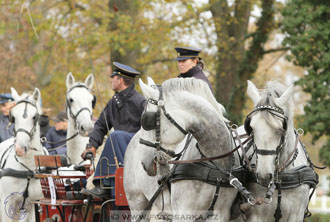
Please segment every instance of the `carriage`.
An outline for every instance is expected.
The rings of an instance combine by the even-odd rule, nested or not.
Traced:
[[[149,122],[145,126],[142,119],[142,128],[132,139],[127,148],[124,161],[125,169],[117,167],[116,174],[109,176],[115,178],[115,198],[110,200],[87,198],[81,195],[81,188],[85,186],[86,180],[90,175],[89,166],[77,166],[71,169],[66,168],[68,159],[73,165],[79,163],[76,153],[82,153],[78,149],[85,148],[79,144],[84,143],[84,137],[74,136],[68,143],[68,158],[57,156],[43,156],[38,133],[39,128],[36,120],[39,112],[40,91],[36,89],[32,96],[32,102],[16,95],[18,103],[11,115],[26,122],[30,119],[31,130],[25,130],[26,126],[23,122],[15,121],[15,128],[20,135],[16,139],[16,145],[13,139],[2,145],[14,144],[16,153],[21,152],[39,153],[33,156],[34,163],[27,161],[23,163],[17,160],[15,152],[10,153],[12,166],[29,173],[34,165],[36,169],[32,179],[28,173],[26,179],[19,178],[21,185],[12,188],[24,192],[23,206],[26,198],[25,194],[39,188],[35,183],[39,183],[41,196],[31,195],[31,199],[36,206],[36,219],[40,221],[104,221],[116,215],[110,204],[123,207],[125,216],[112,218],[128,221],[141,213],[141,209],[148,209],[152,200],[160,201],[161,211],[167,211],[170,202],[169,215],[184,215],[181,213],[197,214],[188,211],[192,205],[204,213],[213,213],[223,221],[229,221],[230,209],[235,199],[238,189],[251,205],[249,221],[265,221],[264,212],[270,212],[267,221],[273,221],[272,212],[276,209],[283,210],[283,218],[292,218],[291,212],[298,212],[294,217],[303,218],[308,201],[310,187],[315,188],[317,177],[313,170],[313,166],[293,126],[292,113],[285,113],[273,106],[258,106],[251,112],[259,115],[249,115],[245,124],[245,131],[249,134],[255,130],[252,148],[246,152],[252,152],[250,161],[244,157],[238,159],[233,155],[232,136],[225,123],[222,106],[217,103],[207,85],[193,79],[187,80],[174,79],[168,81],[158,88],[148,86],[140,81],[141,88],[148,100],[147,112],[141,117]],[[168,180],[168,164],[179,163],[175,161],[168,161],[181,150],[180,141],[184,141],[188,129],[196,139],[189,149],[183,149],[189,156],[188,162],[203,157],[199,162],[206,160],[218,168],[214,170],[209,167],[203,168],[203,176],[215,176],[215,185],[202,182],[198,178],[184,177]],[[75,94],[69,96],[81,96],[82,92],[87,93],[84,98],[85,106],[75,108],[71,103],[67,104],[72,128],[68,128],[69,139],[80,130],[86,130],[78,133],[84,135],[91,124],[90,115],[92,100],[89,89],[93,81],[92,77],[87,77],[84,84],[74,84],[74,78],[69,74],[67,79],[68,93]],[[231,169],[234,162],[249,168],[254,168],[255,172],[251,171],[250,191],[255,195],[263,196],[269,193],[269,203],[253,207],[248,194]],[[269,133],[269,140],[275,141],[272,147],[258,148],[258,138],[257,128],[263,133],[265,127],[280,132],[280,139],[285,136],[288,143],[278,143],[277,139],[273,140],[275,133]],[[284,203],[291,203],[290,195],[301,194],[301,205],[293,206],[301,211],[279,207]],[[273,99],[284,108],[293,88],[289,88],[280,98]],[[262,128],[256,120],[264,118],[259,111],[264,111],[275,124],[268,126],[266,121]],[[151,195],[161,193],[159,183],[164,184],[172,181],[171,192],[164,190],[157,200]],[[172,89],[176,85],[188,85],[180,93],[188,94],[183,98],[175,96]],[[259,104],[260,96],[255,88],[250,93],[255,105]],[[170,114],[165,110],[164,101],[168,102],[166,108],[171,105],[170,100],[180,100],[173,105]],[[297,168],[293,163],[308,167],[309,173],[305,174],[302,168]],[[166,180],[157,180],[155,173],[162,176],[162,169]],[[2,189],[6,188],[6,180],[2,179],[0,184]],[[206,94],[198,101],[192,97],[196,95]],[[232,187],[222,186],[223,182],[229,182]],[[197,190],[186,197],[186,191]],[[263,174],[277,177],[261,178]],[[200,111],[209,118],[201,118]],[[32,150],[21,149],[22,144]],[[287,156],[280,155],[280,151],[287,152]],[[227,159],[215,158],[219,154]],[[131,216],[126,203],[130,204]],[[6,179],[16,180],[7,175]],[[10,206],[20,203],[13,201]],[[196,107],[192,111],[186,107]],[[175,146],[165,146],[175,142]],[[270,201],[274,192],[274,202]],[[217,196],[221,196],[221,201],[217,201]],[[190,115],[195,118],[184,118]],[[215,165],[212,160],[219,161]],[[163,131],[161,139],[159,132]],[[3,195],[2,200],[8,200]],[[282,216],[276,216],[278,221]],[[285,194],[281,195],[281,188]],[[83,126],[77,129],[76,125]],[[24,212],[19,215],[25,216]],[[125,183],[125,194],[123,187]]]
[[[46,221],[71,222],[80,221],[109,221],[109,218],[114,218],[119,217],[118,212],[114,213],[110,203],[114,203],[117,207],[121,207],[121,212],[122,218],[126,217],[126,220],[116,220],[119,221],[129,221],[129,209],[123,186],[123,167],[118,168],[114,175],[109,176],[115,178],[115,187],[108,187],[115,190],[115,199],[101,199],[88,197],[81,194],[81,189],[86,186],[86,181],[92,175],[91,164],[79,165],[81,166],[68,167],[67,159],[63,156],[57,155],[52,156],[44,155],[37,155],[34,157],[37,168],[36,171],[35,178],[40,179],[40,181],[44,198],[32,202],[36,205],[36,220],[41,222]]]

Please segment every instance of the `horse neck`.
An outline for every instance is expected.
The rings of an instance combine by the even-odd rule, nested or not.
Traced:
[[[67,146],[67,156],[71,164],[78,164],[83,160],[80,156],[83,151],[84,151],[89,140],[88,137],[82,137],[82,136],[78,134],[78,135],[74,137],[66,142]],[[67,139],[68,139],[75,135],[77,132],[77,131],[74,126],[74,121],[70,116],[68,120]]]
[[[187,115],[188,116],[192,114],[195,117],[189,125],[188,128],[189,131],[193,132],[193,136],[197,139],[199,146],[201,152],[207,157],[213,157],[218,155],[222,155],[229,152],[232,148],[232,138],[228,129],[222,117],[217,113],[206,106],[201,106],[199,105],[195,107],[189,107]],[[231,165],[231,157],[227,157],[222,159],[214,161],[220,166],[224,168],[229,168]]]

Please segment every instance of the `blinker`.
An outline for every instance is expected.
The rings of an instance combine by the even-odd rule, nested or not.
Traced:
[[[156,129],[156,118],[157,112],[146,111],[142,114],[141,119],[141,125],[144,130],[148,131]]]

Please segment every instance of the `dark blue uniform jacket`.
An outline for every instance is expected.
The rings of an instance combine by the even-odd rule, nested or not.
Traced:
[[[141,116],[144,110],[145,105],[146,101],[145,97],[139,93],[134,89],[135,85],[134,84],[120,92],[115,94],[103,110],[98,119],[95,123],[93,131],[89,135],[89,142],[91,146],[98,148],[103,142],[104,137],[112,127],[116,130],[120,130],[125,131],[131,133],[136,133],[141,127]],[[108,125],[107,129],[106,121]]]
[[[49,150],[49,154],[51,155],[62,154],[66,154],[67,149],[65,140],[66,140],[67,135],[67,131],[65,130],[55,130],[57,129],[53,126],[48,130],[46,135],[47,141],[51,142],[53,143],[47,143],[47,142],[44,144],[47,149]],[[61,141],[65,141],[60,143],[57,143]],[[55,148],[57,149],[54,149]]]
[[[187,72],[179,75],[178,77],[181,78],[189,78],[193,77],[197,79],[200,79],[206,82],[209,86],[212,92],[212,87],[208,79],[204,73],[203,74],[202,68],[198,65],[196,65]]]
[[[11,124],[8,128],[9,120],[8,116],[1,114],[0,117],[0,143],[10,138],[14,135],[14,124]]]

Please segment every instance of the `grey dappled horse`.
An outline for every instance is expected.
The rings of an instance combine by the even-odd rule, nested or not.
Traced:
[[[170,121],[161,111],[160,122],[160,130],[161,146],[166,149],[172,151],[178,150],[178,147],[182,142],[185,136],[184,132],[189,130],[198,141],[200,150],[205,156],[210,157],[217,156],[231,151],[232,147],[232,137],[225,123],[225,119],[222,114],[224,108],[217,103],[208,86],[200,80],[190,78],[188,79],[172,79],[165,81],[162,85],[162,93],[164,106],[174,122],[181,127],[181,130]],[[139,138],[153,142],[157,136],[155,130],[147,131],[141,129],[138,134],[134,137],[127,150],[125,158],[125,171],[124,179],[125,191],[129,199],[134,205],[143,207],[148,199],[142,194],[146,186],[150,187],[151,185],[144,179],[148,175],[142,170],[141,161],[148,173],[152,175],[152,165],[150,160],[153,160],[156,150],[147,146],[139,144]],[[210,206],[215,192],[215,186],[202,182],[194,180],[180,180],[172,183],[171,190],[171,195],[172,215],[174,221],[180,221],[184,216],[186,221],[195,221],[196,217],[205,214]],[[214,217],[218,221],[229,221],[231,206],[236,196],[237,192],[234,188],[229,188],[221,187],[219,197],[216,202],[214,208]],[[140,80],[141,89],[148,100],[153,102],[148,104],[146,111],[157,112],[157,106],[155,102],[159,100],[160,92],[156,87],[147,86]],[[232,160],[229,156],[220,160],[215,160],[216,165],[230,172]],[[199,153],[188,148],[186,152],[186,158],[196,158],[201,157]],[[133,199],[137,196],[136,185],[140,186],[140,202]],[[151,186],[155,191],[157,184]],[[139,184],[131,185],[132,181]],[[196,143],[192,143],[194,147]]]
[[[93,106],[95,103],[95,97],[93,96],[92,89],[94,82],[94,74],[89,74],[86,79],[84,83],[79,82],[75,82],[74,77],[71,72],[67,74],[66,81],[67,92],[66,93],[66,107],[68,116],[67,143],[67,156],[70,163],[76,165],[82,162],[83,160],[80,155],[86,149],[86,145],[89,140],[88,133],[92,131],[94,125],[92,120]]]
[[[15,135],[16,136],[5,141],[0,144],[0,161],[1,171],[0,188],[1,192],[0,197],[0,206],[1,220],[2,222],[13,221],[27,221],[25,222],[35,221],[34,205],[31,204],[31,200],[37,200],[43,197],[43,196],[39,179],[30,178],[35,170],[34,155],[42,155],[44,152],[40,140],[40,128],[38,123],[38,119],[42,112],[40,107],[41,97],[40,91],[36,88],[32,94],[33,95],[25,94],[19,96],[14,88],[11,88],[11,92],[16,104],[11,110],[10,117],[12,124],[14,124]],[[24,193],[28,194],[26,199],[23,198]],[[24,206],[21,210],[24,200],[25,202]]]
[[[309,166],[307,156],[300,141],[299,141],[293,125],[293,105],[292,101],[293,85],[287,89],[277,81],[273,81],[267,82],[265,89],[260,92],[251,81],[248,81],[248,87],[247,92],[254,104],[255,108],[248,116],[245,124],[245,128],[248,134],[252,134],[254,143],[249,153],[255,152],[252,164],[255,164],[255,175],[257,183],[250,183],[248,189],[256,198],[261,200],[261,205],[255,205],[247,211],[247,221],[256,222],[268,222],[275,221],[274,216],[278,202],[278,188],[271,197],[271,195],[264,199],[266,192],[271,190],[267,188],[275,184],[277,173],[292,172],[304,166]],[[280,220],[282,222],[303,221],[304,216],[304,212],[308,205],[310,192],[310,186],[299,179],[297,182],[297,186],[290,189],[285,189],[286,184],[282,184],[280,208],[282,216]],[[313,177],[314,171],[310,168],[303,168],[308,170],[309,179],[314,183],[317,179]],[[297,174],[288,174],[287,177],[295,178]],[[282,178],[284,183],[289,181]]]

